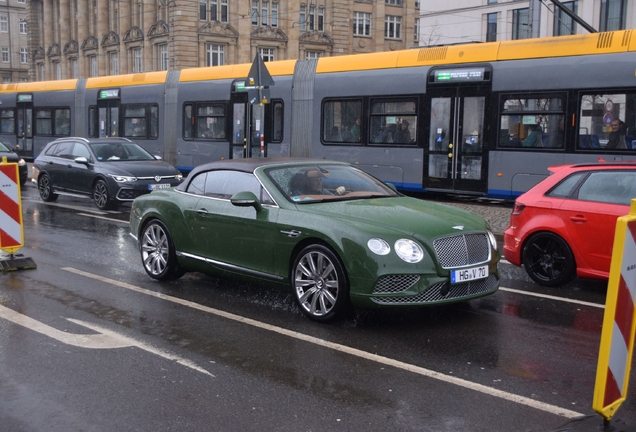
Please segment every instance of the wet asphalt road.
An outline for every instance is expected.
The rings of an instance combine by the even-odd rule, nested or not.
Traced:
[[[34,260],[38,269],[0,274],[0,431],[207,431],[212,430],[333,431],[506,431],[599,430],[601,418],[591,410],[605,291],[604,283],[576,280],[563,289],[545,289],[532,284],[523,271],[502,262],[502,288],[496,295],[455,306],[414,310],[358,311],[334,325],[320,325],[304,319],[288,293],[269,287],[193,274],[167,284],[147,278],[127,229],[128,206],[117,212],[98,212],[89,200],[61,197],[54,205],[40,202],[35,187],[28,185],[23,192],[25,247],[18,252]],[[636,431],[636,395],[632,390],[610,424],[617,431]],[[495,230],[506,223],[509,205],[454,202],[486,216]]]

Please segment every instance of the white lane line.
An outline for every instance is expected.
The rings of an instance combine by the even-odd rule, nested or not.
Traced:
[[[109,221],[113,222],[117,222],[126,224],[130,224],[128,220],[123,220],[115,219],[97,215],[84,213],[78,213],[78,215],[89,217],[106,220]]]
[[[188,360],[172,354],[168,353],[136,340],[122,335],[97,325],[74,319],[66,318],[67,320],[95,331],[99,334],[74,334],[62,331],[29,317],[15,311],[0,304],[0,317],[54,339],[59,341],[65,344],[88,349],[109,349],[131,347],[136,347],[180,364],[210,376],[215,376]]]
[[[497,389],[452,376],[447,375],[417,366],[343,345],[327,341],[300,333],[216,309],[201,305],[197,303],[149,290],[143,288],[69,267],[61,269],[63,270],[164,300],[168,301],[238,322],[273,332],[306,342],[368,360],[400,369],[476,391],[512,402],[524,405],[550,413],[568,418],[583,417],[582,413],[577,412]]]
[[[537,293],[530,292],[509,288],[504,287],[500,287],[499,290],[523,295],[532,296],[536,297],[549,299],[586,306],[604,309],[606,305],[577,300]]]

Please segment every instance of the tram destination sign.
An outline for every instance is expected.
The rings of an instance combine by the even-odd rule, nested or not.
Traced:
[[[432,82],[435,83],[459,83],[464,82],[487,81],[490,75],[486,73],[486,68],[480,67],[482,68],[467,68],[445,69],[438,69],[433,71]]]

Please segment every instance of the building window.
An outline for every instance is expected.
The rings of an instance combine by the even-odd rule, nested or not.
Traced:
[[[392,39],[401,39],[401,17],[388,15],[385,18],[385,38]]]
[[[61,80],[62,78],[62,69],[61,64],[58,60],[57,62],[53,62],[54,69],[55,73],[55,79],[57,80]]]
[[[2,47],[1,54],[2,52],[2,62],[5,63],[9,63],[9,48],[7,47]]]
[[[132,48],[133,68],[133,73],[139,73],[143,71],[143,62],[142,49],[140,48],[134,48],[133,50]]]
[[[415,18],[414,25],[414,41],[417,42],[419,41],[419,36],[420,20],[419,18]]]
[[[402,0],[385,0],[385,4],[387,5],[402,6]]]
[[[40,81],[44,81],[45,79],[45,73],[44,64],[38,64],[37,67],[37,79]]]
[[[353,34],[359,36],[370,36],[371,14],[362,12],[354,12],[353,26]]]
[[[91,55],[90,57],[89,55],[90,73],[90,77],[97,77],[98,75],[98,67],[97,56],[95,55]]]
[[[321,51],[307,51],[305,52],[306,56],[307,61],[308,60],[313,59],[317,59],[321,57],[322,53]]]
[[[27,24],[26,20],[21,19],[19,23],[19,33],[22,34],[27,34]]]
[[[529,38],[530,34],[529,27],[529,8],[519,9],[513,10],[512,40],[516,40]]]
[[[159,46],[159,59],[160,61],[159,70],[168,70],[168,44],[162,44],[160,45]]]
[[[70,60],[70,65],[72,74],[72,78],[78,79],[79,77],[79,71],[78,60],[75,58],[74,58]]]
[[[499,2],[496,0],[488,0],[488,2],[486,3],[491,4],[496,4]]]
[[[110,68],[110,74],[113,75],[118,75],[119,71],[118,54],[118,52],[111,52],[110,54],[109,52]]]
[[[305,31],[313,31],[315,30],[320,31],[324,31],[324,7],[316,7],[310,4],[309,8],[305,5],[301,5],[300,14],[300,30]]]
[[[20,62],[23,64],[28,64],[28,49],[26,48],[20,48]]]
[[[225,46],[217,44],[207,44],[207,51],[206,66],[217,66],[224,65],[224,50]]]
[[[10,77],[3,77],[2,79],[2,83],[5,84],[10,83],[11,81]]]
[[[201,0],[200,3],[199,10],[200,20],[205,21],[216,21],[226,23],[228,22],[228,0]],[[207,12],[209,9],[209,18]]]
[[[8,32],[8,17],[6,16],[0,16],[0,32]]]
[[[569,35],[576,34],[576,24],[570,16],[563,12],[563,10],[555,4],[554,7],[554,27],[553,32],[554,36]],[[561,4],[571,11],[576,15],[578,11],[578,1],[572,1],[570,2],[562,2]]]
[[[259,52],[264,62],[274,61],[275,59],[275,49],[273,48],[259,48]]]
[[[274,1],[258,0],[252,0],[252,25],[257,26],[265,26],[278,27],[278,2]]]
[[[17,3],[21,4],[25,4],[25,0],[17,0]]]
[[[621,30],[626,28],[626,16],[627,0],[602,0],[601,4],[600,27],[599,31],[606,31]]]
[[[493,42],[497,40],[497,27],[498,13],[488,13],[487,16],[487,23],[486,42]]]

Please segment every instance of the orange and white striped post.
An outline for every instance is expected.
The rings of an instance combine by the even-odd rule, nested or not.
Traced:
[[[636,324],[636,199],[632,199],[629,215],[618,218],[616,226],[602,331],[593,402],[593,409],[605,419],[605,426],[609,427],[609,421],[626,397],[627,393],[634,345],[634,339]]]
[[[15,163],[7,163],[7,158],[3,156],[0,166],[0,249],[11,256],[7,259],[0,259],[0,268],[3,272],[24,269],[35,269],[37,266],[31,258],[24,258],[21,254],[19,258],[14,257],[15,252],[24,246],[24,238],[22,214],[21,199],[18,165]]]
[[[12,255],[24,245],[20,187],[18,167],[17,163],[7,163],[4,156],[0,167],[0,249]]]

